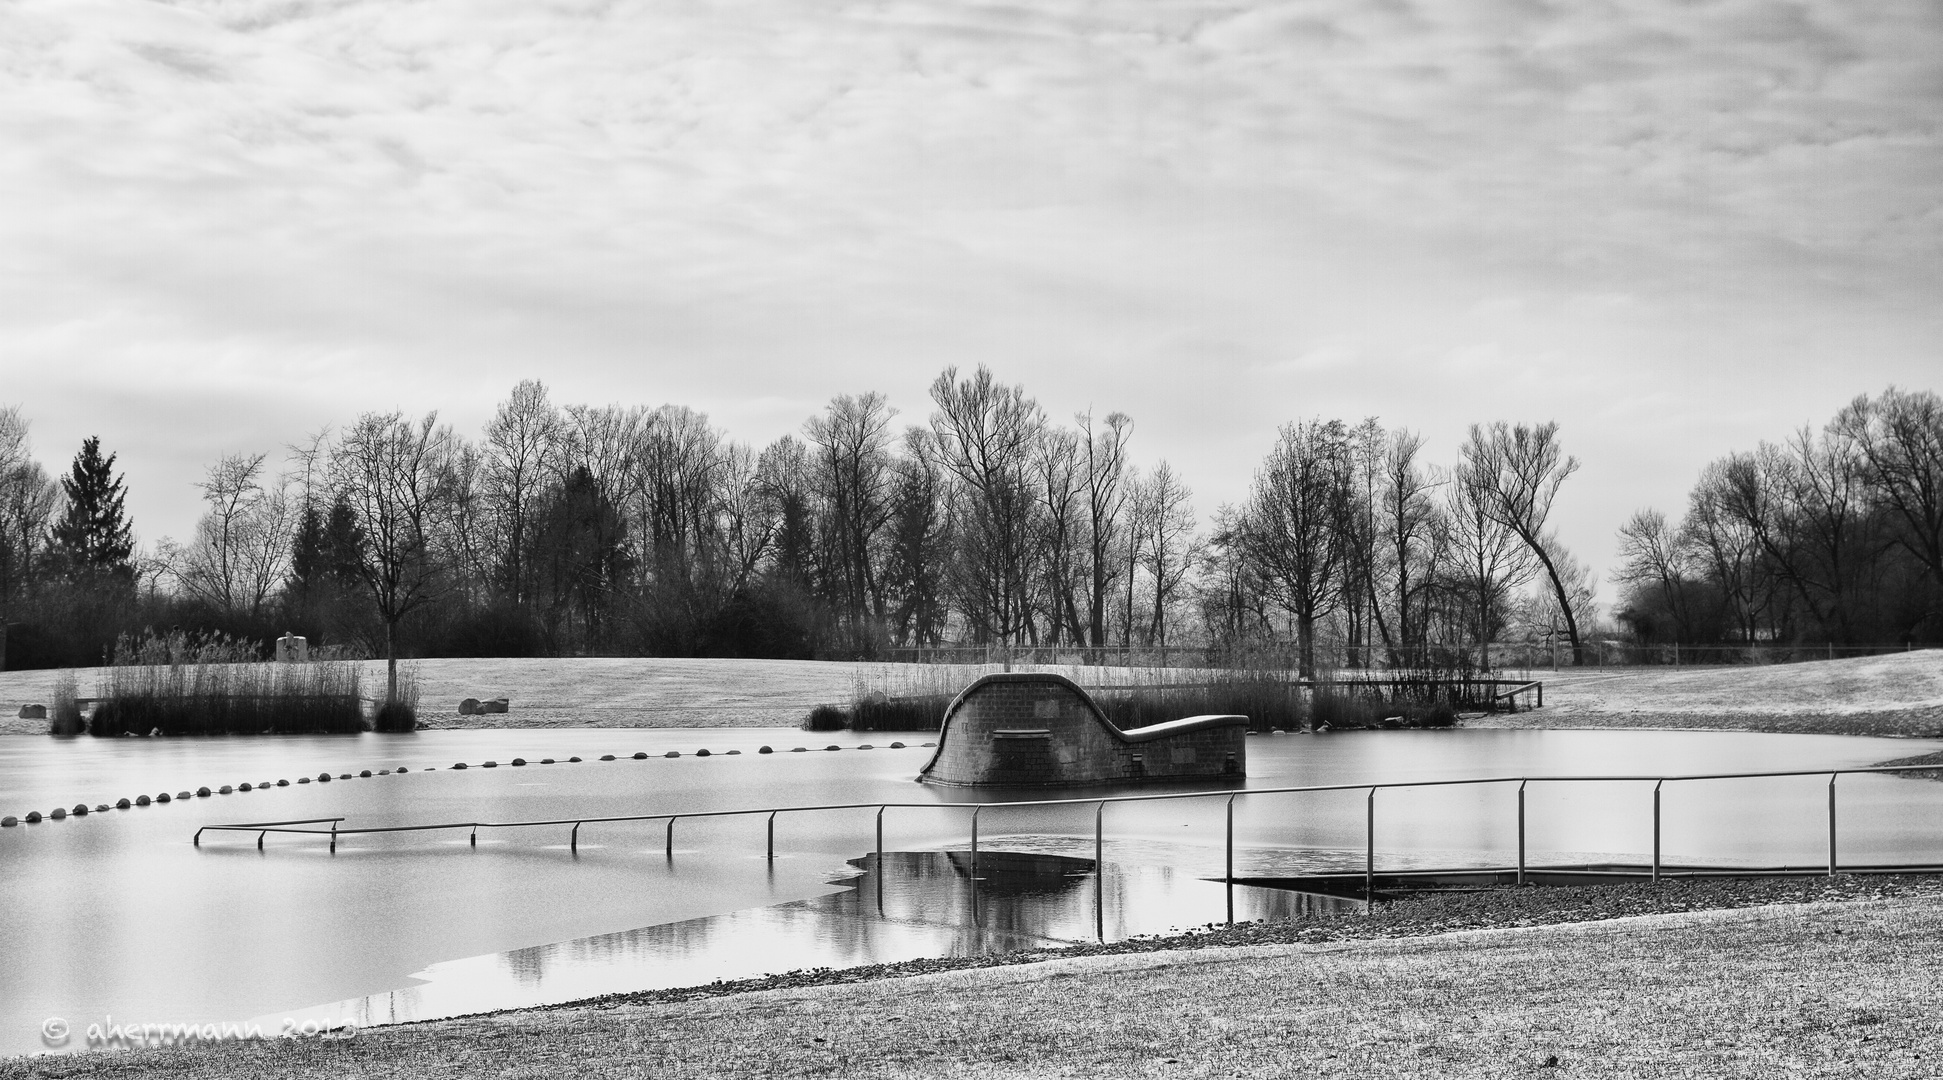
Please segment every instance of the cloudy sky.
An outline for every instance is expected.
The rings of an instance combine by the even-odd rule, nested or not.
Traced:
[[[1943,9],[1932,0],[1840,4],[1685,0],[1038,0],[1017,6],[946,0],[520,0],[0,0],[0,403],[24,407],[42,460],[57,469],[89,433],[121,455],[144,538],[190,531],[200,470],[224,451],[268,451],[368,409],[431,410],[473,434],[517,379],[542,378],[560,401],[690,404],[751,444],[791,431],[833,394],[879,389],[917,423],[938,370],[986,363],[1060,417],[1087,407],[1131,413],[1141,460],[1170,459],[1205,511],[1241,497],[1278,424],[1303,416],[1375,417],[1421,431],[1446,461],[1471,421],[1554,420],[1584,465],[1559,507],[1566,541],[1603,572],[1617,525],[1642,504],[1676,510],[1704,462],[1828,416],[1856,393],[1943,385]]]

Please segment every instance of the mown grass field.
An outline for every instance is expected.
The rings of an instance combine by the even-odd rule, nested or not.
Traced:
[[[1943,1017],[1933,1005],[1943,986],[1943,901],[1912,898],[1660,915],[1558,926],[1463,932],[1404,940],[1234,948],[1087,958],[684,1002],[534,1010],[368,1031],[344,1041],[281,1041],[0,1062],[0,1077],[473,1077],[1519,1077],[1933,1077],[1943,1071]]]

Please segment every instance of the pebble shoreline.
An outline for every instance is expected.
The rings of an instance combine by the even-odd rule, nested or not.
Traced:
[[[729,980],[695,986],[615,994],[537,1008],[541,1011],[700,1000],[758,991],[856,983],[940,972],[1020,965],[1065,958],[1255,945],[1316,944],[1422,937],[1456,931],[1516,928],[1597,921],[1653,914],[1680,913],[1830,901],[1865,901],[1904,897],[1943,896],[1943,878],[1919,875],[1844,875],[1832,877],[1678,879],[1606,885],[1495,887],[1473,891],[1426,894],[1381,902],[1372,910],[1281,920],[1207,926],[1172,935],[1134,937],[1122,941],[966,957],[924,959],[840,969],[803,969],[755,979]]]

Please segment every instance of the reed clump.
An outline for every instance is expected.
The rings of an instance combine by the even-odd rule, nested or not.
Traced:
[[[81,712],[78,696],[78,680],[72,671],[65,671],[56,678],[48,715],[50,735],[64,737],[78,736],[86,730],[86,721]]]
[[[164,636],[150,633],[139,639],[124,638],[117,642],[112,664],[99,679],[96,705],[86,727],[94,736],[285,734],[351,733],[365,730],[359,667],[353,663],[327,661],[281,665],[260,660],[261,648],[251,643],[218,635],[203,638],[177,633]]]

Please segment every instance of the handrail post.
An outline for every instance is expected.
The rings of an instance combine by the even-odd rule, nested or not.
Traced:
[[[338,821],[332,821],[330,845],[329,849],[333,854],[336,850]]]
[[[1661,846],[1661,789],[1664,782],[1663,778],[1657,782],[1653,791],[1653,844],[1652,881],[1656,883],[1660,880],[1662,863]]]
[[[1523,886],[1527,883],[1526,866],[1526,787],[1529,779],[1522,779],[1517,794],[1517,866],[1516,885]]]
[[[472,828],[469,838],[469,845],[476,848],[477,840],[477,824],[475,823]]]
[[[192,842],[193,846],[200,847],[200,836],[203,830],[204,829],[199,827],[192,838]]]
[[[1839,774],[1831,771],[1828,787],[1828,876],[1832,878],[1838,875],[1836,781]]]
[[[1104,942],[1104,896],[1103,825],[1103,816],[1106,803],[1103,799],[1097,804],[1096,813],[1095,848],[1095,901],[1096,935],[1100,941]]]
[[[672,862],[673,850],[673,829],[678,816],[676,815],[671,815],[668,820],[666,829],[665,852],[666,858]]]
[[[1231,794],[1226,803],[1225,871],[1226,911],[1228,925],[1234,925],[1234,896],[1233,892],[1234,878],[1234,813],[1233,809],[1236,794]]]
[[[576,821],[570,835],[570,852],[577,853],[577,835],[582,822]]]
[[[1366,848],[1366,912],[1373,911],[1374,888],[1373,884],[1374,874],[1374,836],[1375,822],[1374,801],[1377,789],[1374,785],[1369,790],[1367,799]]]
[[[777,811],[772,810],[769,814],[767,820],[767,849],[766,854],[768,861],[773,862],[775,857],[774,848],[774,834],[775,820]]]
[[[879,805],[876,815],[876,850],[875,855],[880,875],[882,868],[884,853],[884,827],[883,820],[887,806]]]
[[[264,838],[268,830],[264,830],[259,832],[257,847],[259,851],[263,850],[264,844]]]

